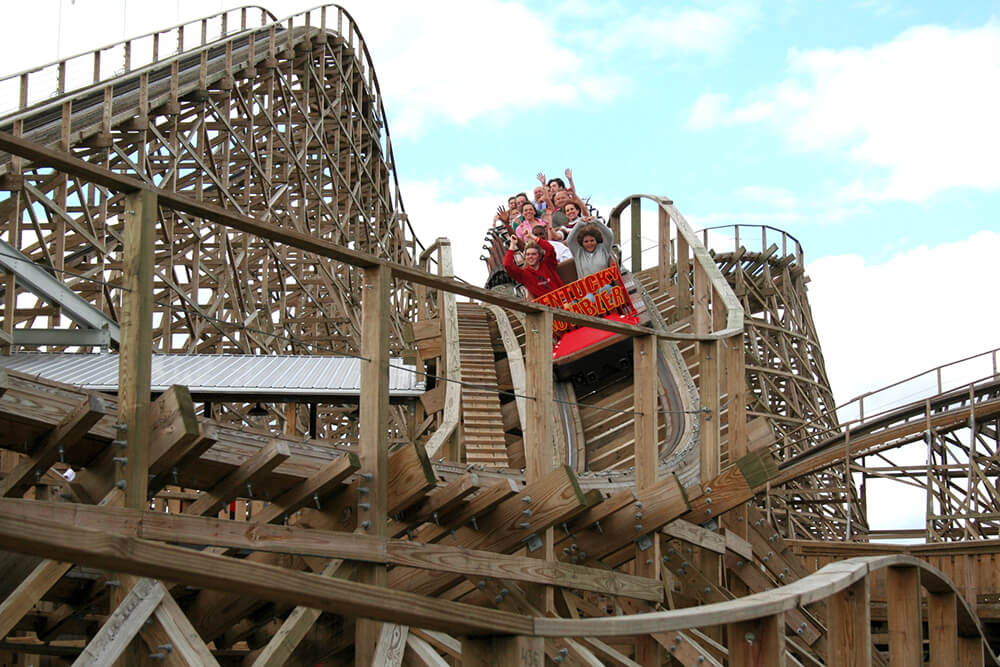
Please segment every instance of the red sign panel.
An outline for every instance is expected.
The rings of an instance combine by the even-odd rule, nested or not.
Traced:
[[[613,312],[627,317],[635,315],[636,311],[630,299],[617,265],[613,264],[607,268],[551,291],[533,301],[537,303],[582,314],[599,317],[605,317]],[[553,320],[553,334],[558,336],[577,326],[565,322]]]

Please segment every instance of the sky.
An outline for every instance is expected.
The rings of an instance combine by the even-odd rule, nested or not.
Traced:
[[[838,403],[929,368],[1000,346],[1000,310],[996,296],[1000,240],[1000,1],[929,2],[792,0],[712,2],[624,2],[616,0],[349,2],[343,4],[357,21],[372,55],[385,104],[404,204],[421,240],[428,245],[437,235],[452,238],[458,275],[478,285],[486,279],[480,245],[494,210],[509,194],[532,187],[539,170],[552,177],[571,166],[580,193],[605,212],[632,193],[668,195],[694,227],[740,224],[769,224],[798,237],[805,251],[810,300],[834,393]],[[236,5],[224,0],[149,3],[119,0],[40,0],[8,6],[0,43],[0,61],[9,72]],[[264,1],[279,18],[310,7],[311,2]]]

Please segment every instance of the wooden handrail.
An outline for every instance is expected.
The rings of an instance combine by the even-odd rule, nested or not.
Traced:
[[[639,202],[644,199],[654,202],[666,216],[668,221],[675,225],[679,237],[682,238],[694,257],[696,269],[703,272],[724,310],[724,326],[720,329],[714,329],[710,321],[709,328],[713,338],[717,339],[744,334],[744,311],[738,299],[705,247],[684,217],[669,198],[647,194],[633,194],[623,200],[613,208],[609,215],[609,226],[620,239],[620,219],[622,211],[631,206],[638,206]],[[660,248],[668,247],[669,238],[657,241]],[[638,216],[633,215],[632,222],[634,228],[639,222]],[[664,269],[664,263],[661,259],[660,268]],[[637,234],[633,228],[633,238]],[[632,257],[635,258],[635,248]]]

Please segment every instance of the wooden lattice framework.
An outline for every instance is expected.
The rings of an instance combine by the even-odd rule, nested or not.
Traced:
[[[708,240],[716,235],[732,238],[732,248],[715,247],[714,258],[744,307],[747,393],[747,416],[752,423],[755,448],[774,442],[777,459],[784,461],[814,447],[840,427],[818,335],[808,300],[803,249],[797,239],[779,229],[756,225],[706,228],[702,233],[706,247],[713,247]],[[765,502],[770,518],[777,517],[786,535],[838,539],[866,534],[867,524],[855,485],[843,468],[828,469],[781,486],[769,488]]]

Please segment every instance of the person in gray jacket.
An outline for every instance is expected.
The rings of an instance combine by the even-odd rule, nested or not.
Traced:
[[[608,267],[612,260],[612,247],[614,243],[614,235],[612,231],[607,225],[595,220],[589,223],[575,225],[567,238],[565,242],[574,256],[576,272],[578,279],[597,272]]]

